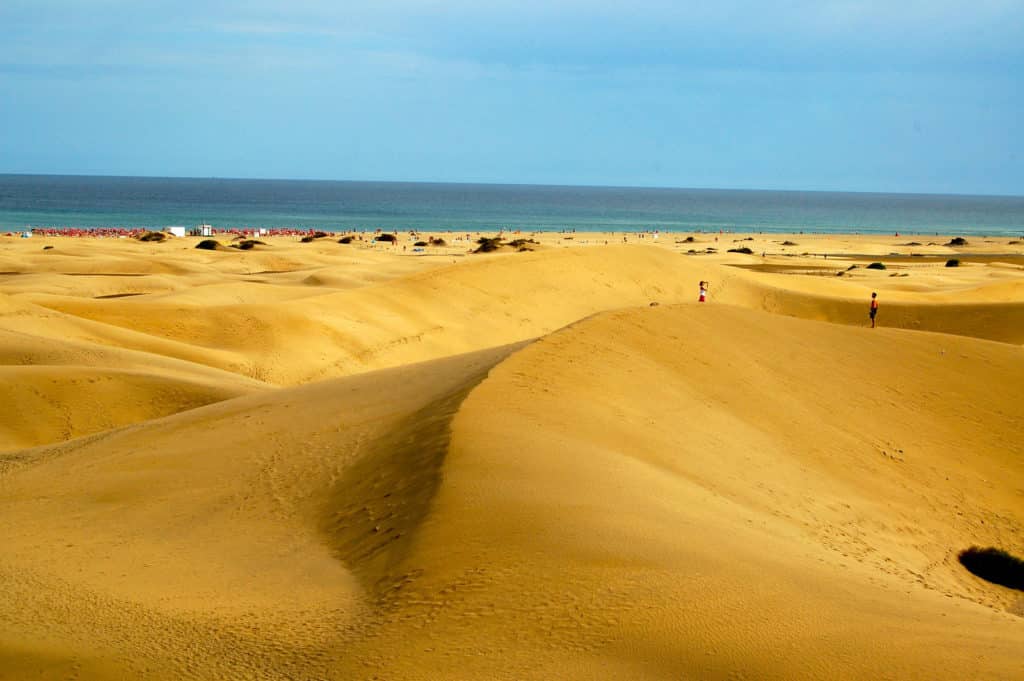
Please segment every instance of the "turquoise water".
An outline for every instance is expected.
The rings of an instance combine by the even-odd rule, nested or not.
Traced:
[[[720,190],[318,181],[0,175],[0,232],[35,227],[161,227],[208,223],[219,229],[251,227],[345,230],[442,230],[631,231],[716,231],[914,233],[1024,235],[1024,197]]]

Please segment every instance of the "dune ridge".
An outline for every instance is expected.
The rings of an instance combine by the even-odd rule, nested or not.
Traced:
[[[367,625],[360,599],[379,588],[371,566],[381,550],[367,550],[364,536],[355,541],[352,533],[362,529],[392,552],[406,544],[423,512],[415,500],[427,469],[410,471],[408,457],[417,458],[424,433],[434,438],[437,452],[443,450],[447,419],[460,398],[509,347],[457,358],[278,391],[263,392],[53,446],[1,456],[19,464],[0,476],[6,511],[0,525],[7,549],[1,563],[15,562],[23,577],[13,581],[13,595],[0,620],[20,624],[0,633],[0,648],[24,646],[45,632],[62,631],[61,647],[88,659],[82,633],[44,603],[53,590],[71,602],[103,603],[93,615],[112,633],[128,626],[146,628],[135,635],[141,658],[116,673],[136,672],[156,645],[166,678],[231,678],[246,670],[271,674],[277,648],[326,648]],[[39,532],[49,530],[62,535],[61,560],[30,558]],[[361,524],[365,505],[388,511],[389,526],[378,532]],[[248,660],[234,653],[223,659],[239,637],[248,641],[243,648],[261,653]],[[384,475],[396,500],[373,496],[379,475]],[[17,605],[17,612],[53,613],[37,622],[9,610]],[[391,444],[397,440],[416,444],[397,457]],[[41,499],[30,491],[42,483],[52,492]],[[197,652],[192,635],[207,639]],[[38,592],[28,582],[54,585]],[[372,468],[373,477],[350,474]],[[401,527],[405,537],[395,537],[394,526]],[[120,579],[110,579],[112,569],[120,570]]]
[[[864,326],[871,290],[882,289],[881,321],[886,327],[929,331],[968,336],[1024,345],[1024,281],[1017,280],[967,288],[955,292],[907,293],[898,290],[886,291],[884,287],[893,285],[883,279],[878,283],[838,281],[819,277],[803,277],[805,282],[788,275],[755,273],[724,267],[716,271],[713,292],[718,301],[790,316],[857,326]]]
[[[667,245],[577,246],[429,262],[326,243],[196,255],[171,244],[115,244],[116,261],[79,268],[107,274],[76,289],[31,272],[0,278],[0,393],[12,404],[0,425],[0,679],[722,678],[795,679],[1013,678],[1020,668],[1024,596],[964,571],[956,553],[977,544],[1024,556],[1024,454],[1018,390],[1024,376],[1018,275],[1010,270],[955,273],[929,291],[899,290],[885,275],[805,276],[736,268],[745,256],[688,257]],[[883,290],[882,328],[867,329],[864,293]],[[710,303],[694,300],[697,279],[712,280]],[[121,296],[151,276],[150,293]],[[72,248],[86,259],[98,248],[83,241]]]
[[[372,640],[388,675],[411,679],[443,676],[551,678],[570,657],[574,676],[587,677],[612,671],[615,677],[900,678],[1001,678],[1017,666],[1023,598],[965,573],[955,555],[975,543],[1000,545],[1020,554],[1022,488],[999,487],[994,480],[1024,480],[1024,455],[1015,436],[1021,421],[1006,409],[1023,373],[1018,350],[1002,344],[894,330],[876,334],[727,308],[685,307],[605,313],[547,337],[502,362],[471,394],[457,414],[442,487],[423,538],[402,570],[417,577],[405,586],[404,604],[432,623],[420,631],[394,625]],[[954,377],[971,414],[965,418],[953,402],[939,412],[932,403]],[[776,356],[757,352],[769,337],[825,339],[796,348],[779,344]],[[845,413],[876,413],[881,402],[900,415],[890,421],[850,422]],[[920,372],[950,342],[947,371]],[[986,663],[964,658],[962,646],[977,646],[985,638]],[[405,654],[418,648],[461,651],[449,657]],[[771,394],[799,383],[805,390],[786,390],[777,404]],[[863,370],[884,361],[888,376]],[[831,361],[828,380],[820,380],[820,362]]]
[[[238,380],[230,383],[209,378],[174,379],[144,371],[116,369],[94,369],[90,367],[33,365],[0,368],[0,403],[7,405],[5,418],[0,427],[0,451],[25,448],[73,438],[192,409],[207,404],[232,398],[257,389]],[[67,394],[75,394],[79,402],[72,405],[60,398]]]

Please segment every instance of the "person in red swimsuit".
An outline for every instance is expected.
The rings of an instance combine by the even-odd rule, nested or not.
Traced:
[[[700,281],[699,286],[700,290],[699,295],[699,302],[705,302],[707,293],[708,282],[704,281]]]
[[[871,328],[875,328],[875,320],[878,308],[877,292],[872,292],[871,297],[870,309],[869,314],[871,321]]]

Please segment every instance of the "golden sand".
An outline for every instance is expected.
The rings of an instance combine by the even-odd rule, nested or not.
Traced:
[[[505,234],[535,242],[472,255],[475,236],[442,234],[448,245],[417,250],[404,234],[396,244],[276,238],[250,249],[196,250],[197,238],[145,244],[131,239],[0,238],[0,679],[1024,679],[1024,592],[990,583],[963,569],[957,554],[972,546],[993,547],[1024,558],[1024,245],[992,236],[949,247],[950,237],[696,234]],[[870,292],[879,295],[878,329],[868,328]],[[697,303],[698,281],[710,281],[708,303]]]

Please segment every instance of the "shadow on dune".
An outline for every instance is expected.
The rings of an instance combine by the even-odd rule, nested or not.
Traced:
[[[494,364],[467,378],[463,384],[405,417],[384,436],[373,440],[366,453],[358,459],[332,487],[320,523],[320,529],[332,551],[348,567],[381,606],[389,602],[412,576],[402,573],[401,565],[410,552],[416,532],[429,515],[431,504],[442,482],[442,470],[450,442],[452,422],[466,396],[487,377]],[[514,351],[524,344],[515,344],[507,351]],[[508,356],[503,353],[498,364]]]
[[[1024,592],[1024,561],[1004,551],[992,547],[986,548],[972,547],[959,554],[958,558],[960,562],[969,572],[982,579],[991,583]]]
[[[26,647],[5,645],[0,641],[0,679],[54,678],[59,677],[69,679],[85,678],[101,681],[123,678],[116,669],[95,660],[68,653]]]

